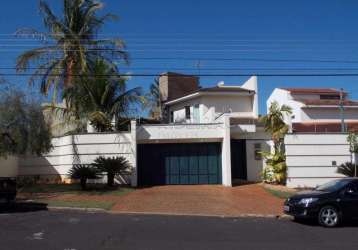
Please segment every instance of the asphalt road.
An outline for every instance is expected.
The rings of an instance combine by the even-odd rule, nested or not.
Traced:
[[[21,212],[14,213],[0,213],[0,250],[45,250],[49,249],[60,250],[140,249],[166,250],[187,249],[269,249],[341,249],[358,249],[358,225],[351,225],[339,228],[331,229],[322,228],[316,225],[299,224],[286,219],[242,218],[237,219],[227,218],[133,215],[118,215],[101,213],[65,212],[44,211],[32,212]]]

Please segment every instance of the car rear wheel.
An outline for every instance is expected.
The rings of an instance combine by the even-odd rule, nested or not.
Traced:
[[[322,207],[319,213],[319,221],[320,225],[327,227],[333,227],[337,226],[340,222],[340,215],[338,209],[332,206],[326,206]]]

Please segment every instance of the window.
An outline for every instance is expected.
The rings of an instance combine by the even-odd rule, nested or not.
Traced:
[[[174,113],[172,110],[170,113],[170,123],[174,123]]]
[[[255,142],[254,147],[255,160],[262,160],[262,158],[261,151],[262,153],[261,143],[256,143]]]
[[[190,106],[185,106],[185,118],[190,120],[191,118]]]
[[[323,100],[338,100],[340,99],[340,95],[320,95],[320,99]]]

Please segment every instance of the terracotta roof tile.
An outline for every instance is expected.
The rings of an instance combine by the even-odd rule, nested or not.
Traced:
[[[323,99],[325,100],[319,99],[315,100],[309,99],[296,99],[296,101],[300,102],[308,106],[339,106],[340,104],[340,100],[334,99],[329,100]],[[344,106],[358,106],[358,101],[346,100],[343,101]]]
[[[338,95],[340,94],[340,90],[335,89],[331,88],[281,88],[295,94],[338,94]],[[344,92],[342,92],[346,95],[348,93]]]

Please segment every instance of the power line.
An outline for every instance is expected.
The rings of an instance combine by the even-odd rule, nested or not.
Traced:
[[[245,77],[254,75],[261,77],[290,77],[288,76],[297,77],[329,77],[358,76],[358,73],[321,73],[317,74],[313,73],[295,74],[290,73],[284,74],[286,73],[278,73],[272,74],[262,73],[252,72],[254,73],[230,74],[202,74],[180,75],[169,75],[172,77],[182,78],[186,78],[194,76],[199,77]],[[100,75],[90,74],[84,76],[89,77],[102,77],[121,76],[126,77],[124,76],[133,77],[157,77],[159,74],[154,74],[138,73],[134,74],[130,73],[128,74],[122,74],[118,75],[112,74],[104,74]],[[17,73],[4,73],[0,75],[9,76],[44,76],[63,77],[63,74],[41,74],[21,73],[15,74]],[[71,77],[82,77],[85,75],[78,75],[72,74]],[[166,74],[160,74],[163,75],[168,75]]]
[[[206,71],[221,71],[225,70],[234,71],[241,71],[246,70],[250,71],[250,70],[275,71],[281,70],[284,71],[324,71],[328,70],[335,71],[358,71],[358,68],[284,68],[280,67],[282,68],[200,68],[201,70]],[[163,67],[122,67],[128,70],[163,70]],[[170,67],[170,70],[196,70],[198,69],[194,66],[192,67]],[[17,68],[15,67],[1,67],[0,65],[0,70],[17,70]],[[19,68],[19,70],[34,70],[39,69],[36,67],[29,67],[25,68]],[[62,67],[56,67],[52,69],[65,69]]]
[[[344,63],[353,64],[358,63],[358,60],[339,60],[311,59],[278,59],[256,58],[226,58],[228,57],[222,58],[223,57],[218,58],[192,57],[134,57],[131,59],[136,60],[173,60],[192,61],[196,60],[205,61],[251,61],[272,62],[305,62],[332,63]]]

